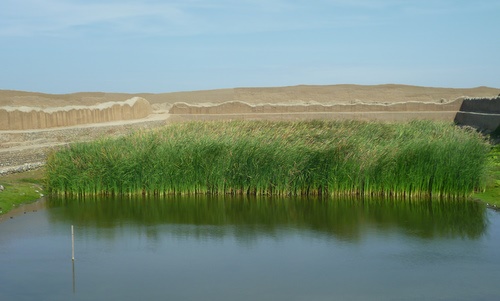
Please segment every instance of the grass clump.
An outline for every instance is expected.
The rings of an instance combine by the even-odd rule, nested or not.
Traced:
[[[492,148],[488,155],[488,160],[487,179],[485,183],[485,190],[474,194],[474,198],[477,198],[493,206],[500,207],[500,144],[498,144]]]
[[[4,190],[0,192],[0,215],[5,214],[18,205],[33,202],[42,197],[44,193],[43,182],[44,182],[43,175],[44,174],[43,169],[40,169],[22,173],[18,173],[0,176],[0,185],[4,186]]]
[[[396,124],[350,121],[304,121],[298,122],[232,121],[228,122],[197,122],[177,124],[149,132],[137,132],[128,136],[115,139],[105,139],[89,143],[78,143],[50,155],[47,162],[47,186],[52,193],[88,195],[109,194],[146,194],[159,195],[177,193],[239,194],[260,195],[391,195],[407,197],[418,196],[463,197],[483,187],[486,158],[489,148],[483,137],[470,129],[456,127],[451,124],[418,121]]]

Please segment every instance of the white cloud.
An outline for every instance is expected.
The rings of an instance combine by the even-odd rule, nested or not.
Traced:
[[[324,12],[321,4],[317,5],[305,0],[294,1],[288,0],[217,0],[213,1],[195,0],[147,1],[122,1],[106,0],[102,1],[54,0],[2,0],[0,7],[0,36],[72,35],[89,33],[112,34],[188,35],[206,33],[244,33],[318,28],[344,24],[346,19],[336,11]]]
[[[302,29],[332,28],[356,26],[369,27],[381,22],[392,22],[393,18],[402,18],[427,14],[441,14],[460,9],[483,10],[498,8],[497,1],[480,0],[456,6],[452,0],[435,1],[425,0],[304,0],[167,0],[145,0],[139,1],[123,0],[0,0],[0,36],[80,35],[89,34],[109,35],[124,34],[178,36],[209,33],[214,34],[232,33],[236,34],[272,31],[288,31]]]
[[[178,30],[183,28],[191,30],[194,18],[173,4],[155,3],[111,2],[101,2],[97,3],[55,0],[6,0],[0,7],[0,35],[24,35],[28,36],[41,34],[56,35],[64,34],[76,28],[90,28],[97,26],[115,31],[125,31],[146,32],[158,30]],[[153,19],[155,22],[146,22]]]

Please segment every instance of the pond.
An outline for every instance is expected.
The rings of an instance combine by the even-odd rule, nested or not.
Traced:
[[[293,198],[215,198],[199,197],[79,199],[48,199],[38,203],[36,211],[29,209],[12,218],[4,218],[0,225],[0,300],[297,300],[500,300],[500,213],[487,208],[482,204],[470,201],[427,201],[341,199],[329,200]],[[72,262],[71,225],[74,225],[75,262]]]

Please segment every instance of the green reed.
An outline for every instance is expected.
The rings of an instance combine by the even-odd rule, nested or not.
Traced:
[[[421,196],[464,197],[482,188],[489,145],[481,135],[468,128],[460,128],[451,124],[422,121],[394,124],[351,121],[310,121],[288,122],[252,121],[233,121],[229,122],[196,122],[176,124],[152,131],[141,131],[120,138],[73,144],[67,148],[53,153],[48,157],[46,171],[49,191],[56,193],[91,195],[108,194],[145,194],[158,195],[178,193],[185,194],[207,193],[212,194],[290,195],[393,195],[406,197]]]

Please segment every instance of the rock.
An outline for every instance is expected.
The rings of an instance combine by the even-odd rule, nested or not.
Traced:
[[[19,173],[37,169],[38,168],[42,167],[46,163],[42,162],[36,162],[34,163],[26,163],[22,165],[12,166],[1,168],[0,169],[0,175],[5,175],[15,173]]]
[[[0,192],[5,190],[4,186],[2,185],[0,185]]]

